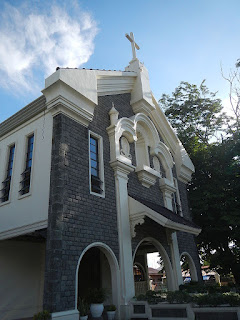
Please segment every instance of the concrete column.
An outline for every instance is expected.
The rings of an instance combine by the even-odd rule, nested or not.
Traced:
[[[173,271],[175,276],[175,280],[176,290],[177,290],[179,286],[183,283],[181,267],[180,262],[180,257],[178,244],[177,235],[176,231],[170,230],[170,229],[166,232],[168,232],[168,241],[170,246],[171,252],[171,256]],[[174,186],[166,179],[162,179],[160,183],[160,188],[163,192],[164,198],[165,207],[172,211],[173,210],[172,203],[172,193],[176,190]]]
[[[178,286],[182,284],[183,284],[182,271],[181,272],[180,257],[178,243],[177,236],[177,232],[175,231],[171,233],[172,242],[171,249],[171,254],[173,265],[173,269],[176,277],[177,283]]]
[[[118,229],[120,261],[120,267],[121,289],[121,299],[122,304],[127,305],[129,300],[135,295],[134,278],[133,273],[133,269],[132,246],[131,241],[130,222],[129,217],[128,194],[127,186],[128,180],[128,174],[135,169],[132,165],[123,163],[118,160],[116,160],[110,163],[114,170],[117,207]]]

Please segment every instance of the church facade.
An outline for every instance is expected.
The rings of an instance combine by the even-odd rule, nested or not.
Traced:
[[[115,303],[118,319],[128,319],[128,303],[136,295],[150,289],[147,268],[147,253],[159,251],[166,271],[166,285],[169,290],[177,290],[182,281],[180,260],[183,255],[188,259],[192,280],[201,280],[200,264],[194,238],[202,230],[192,222],[188,206],[186,185],[190,181],[194,166],[151,92],[147,68],[135,57],[124,71],[114,71],[59,68],[47,79],[41,96],[0,125],[0,177],[2,184],[0,199],[0,253],[2,269],[0,275],[0,318],[7,320],[27,318],[44,308],[51,311],[54,319],[71,320],[79,319],[77,307],[79,297],[83,297],[89,289],[96,287],[106,287],[110,294],[105,304]],[[141,278],[135,273],[136,267]]]

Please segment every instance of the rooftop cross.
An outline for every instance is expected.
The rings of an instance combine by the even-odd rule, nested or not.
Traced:
[[[131,31],[130,36],[127,34],[125,34],[126,37],[131,43],[132,48],[133,60],[136,59],[136,49],[139,50],[140,48],[137,44],[134,39],[134,36],[132,32]]]

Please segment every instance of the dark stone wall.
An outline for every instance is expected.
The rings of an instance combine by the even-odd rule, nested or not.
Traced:
[[[96,107],[93,120],[89,126],[89,130],[102,136],[103,143],[105,189],[105,199],[89,193],[89,152],[88,129],[67,117],[61,114],[54,117],[53,122],[53,135],[50,192],[48,229],[47,233],[46,256],[45,288],[44,295],[44,308],[54,312],[68,310],[75,308],[75,298],[76,270],[79,258],[83,250],[90,244],[94,242],[103,242],[111,248],[118,259],[119,253],[115,191],[115,184],[113,171],[109,164],[110,158],[110,151],[109,140],[106,128],[110,125],[109,114],[113,102],[119,113],[119,118],[134,116],[130,103],[130,94],[99,97],[99,103]],[[170,256],[170,251],[167,241],[165,229],[147,218],[144,224],[136,227],[137,234],[132,243],[134,251],[138,243],[145,237],[153,237],[162,244]],[[130,195],[136,195],[156,203],[163,205],[163,198],[158,183],[148,189],[142,186],[135,173],[131,173],[129,177],[128,190]],[[133,143],[131,149],[134,164],[135,157]],[[181,201],[185,196],[185,191],[181,191]],[[178,240],[182,242],[182,236]]]

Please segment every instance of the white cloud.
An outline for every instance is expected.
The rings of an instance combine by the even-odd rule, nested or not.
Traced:
[[[70,10],[67,11],[58,6],[53,6],[47,11],[43,12],[39,12],[30,8],[26,2],[24,6],[17,8],[5,3],[4,8],[0,15],[0,86],[10,90],[16,90],[19,94],[22,90],[33,91],[38,90],[37,75],[38,70],[42,72],[47,76],[54,72],[57,66],[62,67],[79,67],[88,61],[94,50],[94,39],[98,30],[95,22],[89,13],[80,10],[76,4],[70,8],[68,3],[67,8],[75,12],[74,16],[69,14]]]

